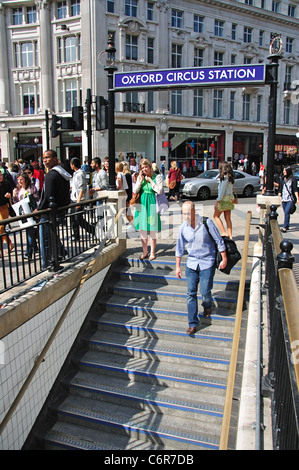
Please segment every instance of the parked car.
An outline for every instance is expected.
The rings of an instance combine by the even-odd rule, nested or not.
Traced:
[[[294,177],[297,181],[297,187],[299,192],[299,165],[297,168],[293,169],[293,175]]]
[[[180,195],[187,197],[196,197],[202,200],[207,200],[210,196],[218,196],[219,170],[207,170],[195,177],[183,179],[180,186]],[[253,176],[238,170],[234,170],[235,178],[234,186],[236,194],[239,196],[251,197],[254,193],[260,189],[260,178],[257,176]]]

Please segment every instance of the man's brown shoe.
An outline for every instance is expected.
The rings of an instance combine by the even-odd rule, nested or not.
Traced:
[[[211,314],[211,308],[204,308],[204,312],[203,313],[204,317],[209,318]]]
[[[190,335],[195,334],[197,330],[197,328],[195,327],[189,327],[187,330],[187,334]]]

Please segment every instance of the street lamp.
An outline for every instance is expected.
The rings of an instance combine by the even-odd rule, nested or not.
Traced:
[[[114,46],[113,35],[109,33],[108,38],[108,45],[105,50],[106,54],[106,65],[103,69],[107,71],[108,81],[108,147],[109,169],[109,190],[116,190],[115,173],[115,124],[114,117],[115,99],[113,87],[114,83],[113,76],[114,78],[114,72],[118,69],[115,65],[115,54],[116,50]]]
[[[299,147],[299,128],[298,131],[296,134],[297,143],[296,160],[296,164],[298,164]]]

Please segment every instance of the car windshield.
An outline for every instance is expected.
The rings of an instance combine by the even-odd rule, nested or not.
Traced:
[[[210,179],[212,179],[216,177],[219,173],[216,171],[210,170],[208,170],[206,171],[201,174],[197,176],[197,178]]]

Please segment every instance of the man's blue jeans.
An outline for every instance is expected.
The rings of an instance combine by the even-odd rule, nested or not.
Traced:
[[[196,270],[191,269],[187,265],[186,269],[187,289],[187,301],[188,319],[189,327],[195,327],[199,324],[198,315],[198,307],[197,296],[198,284],[200,284],[200,293],[202,296],[202,306],[205,308],[210,308],[212,305],[212,297],[211,293],[213,285],[213,281],[215,272],[215,264],[209,268],[204,270],[200,270],[198,266]]]

